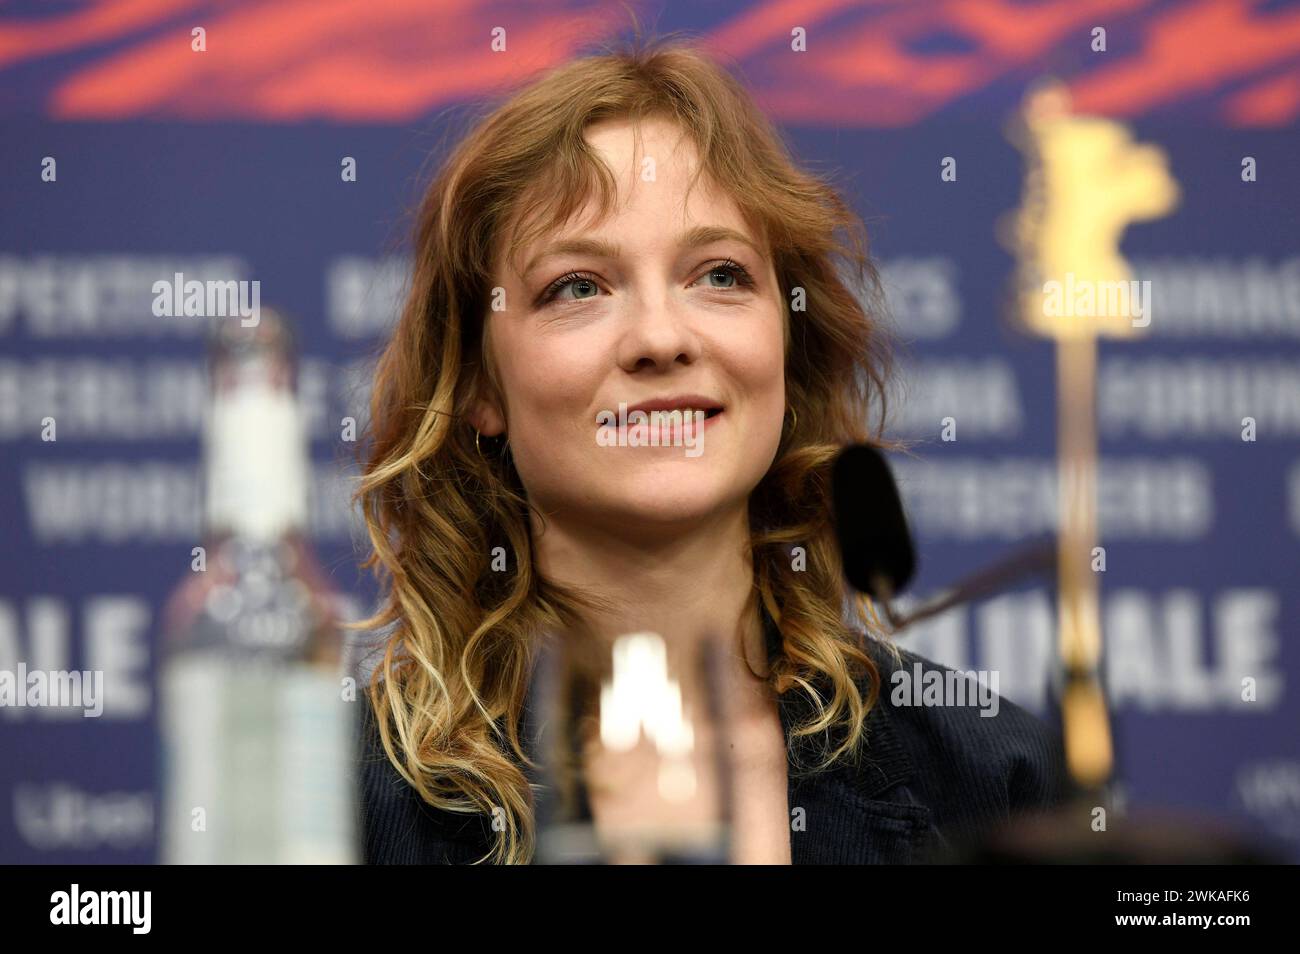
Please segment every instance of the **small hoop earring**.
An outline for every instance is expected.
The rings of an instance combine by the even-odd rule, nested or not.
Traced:
[[[475,442],[476,450],[481,459],[482,459],[486,462],[490,462],[483,452],[481,445],[481,432],[474,428],[475,434]],[[503,447],[509,442],[503,442]]]
[[[791,433],[795,430],[797,426],[797,410],[792,407],[790,409],[792,417],[790,427]]]

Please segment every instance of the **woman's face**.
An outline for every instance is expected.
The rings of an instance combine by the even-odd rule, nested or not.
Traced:
[[[475,411],[475,424],[486,437],[506,432],[514,462],[531,502],[544,513],[586,521],[602,527],[655,528],[683,525],[743,504],[774,461],[784,416],[784,307],[770,258],[732,200],[703,177],[683,205],[696,157],[692,144],[670,122],[643,120],[638,144],[630,121],[604,121],[589,128],[586,141],[605,159],[619,183],[619,200],[607,221],[593,225],[590,206],[582,207],[567,226],[520,250],[513,263],[498,258],[493,282],[504,291],[505,308],[487,313],[487,340],[505,407],[483,400]],[[646,403],[652,407],[708,410],[703,429],[660,429],[657,444],[647,428],[618,428],[621,404],[631,411]]]

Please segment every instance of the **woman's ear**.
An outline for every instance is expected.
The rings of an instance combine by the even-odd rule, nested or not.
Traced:
[[[496,377],[491,367],[491,345],[489,339],[490,328],[485,326],[481,342],[478,365],[468,382],[469,392],[473,397],[467,417],[472,426],[484,437],[495,437],[505,433],[506,421]]]
[[[505,419],[499,408],[494,401],[486,398],[479,398],[474,403],[468,416],[471,424],[485,437],[495,437],[505,432]]]

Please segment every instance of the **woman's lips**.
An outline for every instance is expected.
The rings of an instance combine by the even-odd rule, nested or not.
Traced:
[[[680,418],[670,412],[642,412],[646,418],[646,423],[626,422],[625,429],[628,437],[635,440],[638,446],[680,446],[688,440],[699,441],[705,431],[711,431],[725,414],[725,408],[716,408],[707,410],[696,408],[692,419],[687,419],[684,411]],[[598,424],[598,428],[607,428],[611,430],[619,430],[622,423],[615,414],[615,422],[611,424]],[[653,443],[656,425],[658,429],[658,444]],[[696,423],[702,413],[703,423]],[[634,412],[628,411],[628,417]]]
[[[669,412],[691,410],[702,410],[706,412],[721,410],[723,406],[720,401],[699,393],[680,393],[652,398],[630,405],[619,404],[620,414],[626,405],[628,412],[640,411],[648,413],[654,411]]]
[[[693,434],[698,434],[710,428],[723,414],[722,409],[718,409],[715,414],[705,414],[702,423],[698,423],[698,416],[688,422],[683,414],[680,427],[676,419],[670,418],[659,425],[661,438],[665,434],[670,438],[675,438],[679,430]],[[634,429],[639,428],[648,432],[653,426],[652,422],[644,425],[628,425],[629,434]],[[654,421],[653,416],[649,420]]]

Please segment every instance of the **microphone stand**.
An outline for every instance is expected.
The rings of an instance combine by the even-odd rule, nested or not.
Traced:
[[[932,860],[965,863],[1013,862],[1040,863],[1284,863],[1282,859],[1210,815],[1143,810],[1126,817],[1113,796],[1110,722],[1095,656],[1078,652],[1078,630],[1058,646],[1058,663],[1063,679],[1052,701],[1062,735],[1064,765],[1054,765],[1051,783],[1053,808],[989,827],[981,837],[954,842],[948,852]],[[996,593],[1027,577],[1042,573],[1052,575],[1062,587],[1077,583],[1080,569],[1087,573],[1087,564],[1071,559],[1066,570],[1065,551],[1082,552],[1079,523],[1062,515],[1067,534],[1028,546],[956,583],[951,589],[903,614],[894,609],[890,600],[907,586],[916,563],[914,546],[894,479],[879,452],[864,446],[847,447],[835,464],[836,528],[848,582],[875,601],[895,635],[906,635],[906,628],[962,604]],[[1062,597],[1062,623],[1091,623],[1100,643],[1098,613],[1066,613],[1066,606],[1096,606],[1086,591],[1072,604]],[[857,501],[865,489],[875,505],[870,521]]]
[[[940,614],[956,606],[1000,592],[1021,579],[1031,577],[1041,572],[1054,571],[1057,565],[1057,546],[1054,537],[1050,541],[1033,543],[987,568],[975,572],[952,586],[949,590],[903,614],[896,612],[889,601],[893,594],[888,581],[882,578],[877,585],[877,591],[890,593],[880,601],[884,614],[892,629],[897,632],[913,624]]]
[[[985,838],[958,848],[956,859],[970,862],[1175,863],[1277,863],[1282,860],[1217,819],[1198,814],[1149,811],[1125,817],[1112,798],[1114,759],[1111,725],[1098,667],[1102,648],[1098,580],[1089,563],[1098,539],[1096,489],[1098,442],[1096,423],[1096,369],[1099,336],[1134,337],[1136,324],[1124,320],[1062,317],[1045,306],[1046,278],[1058,279],[1067,273],[1108,281],[1126,278],[1127,264],[1097,241],[1099,220],[1059,215],[1047,229],[1044,211],[1054,198],[1071,193],[1077,170],[1059,157],[1075,154],[1081,138],[1121,134],[1117,124],[1072,114],[1068,93],[1058,83],[1030,91],[1022,110],[1018,141],[1032,167],[1015,250],[1022,263],[1022,285],[1017,298],[1017,325],[1054,341],[1057,361],[1058,499],[1060,529],[1056,560],[1059,611],[1058,660],[1064,677],[1058,707],[1067,772],[1067,799],[1057,808],[1028,819],[1014,819]],[[902,620],[904,625],[1006,584],[1011,578],[1052,565],[1042,555],[1009,562],[962,583],[953,595]],[[1176,190],[1160,191],[1158,177],[1146,195],[1150,207],[1135,205],[1109,225],[1166,214],[1176,201]]]
[[[1286,859],[1218,818],[1198,812],[1151,809],[1124,812],[1114,799],[1111,777],[1094,782],[1071,771],[1057,783],[1061,804],[1047,811],[1026,814],[989,829],[983,836],[956,843],[948,854],[935,860],[963,864],[1284,864]],[[1057,570],[1055,540],[1029,545],[987,568],[963,578],[948,591],[901,615],[889,604],[893,589],[881,577],[878,592],[885,617],[896,636],[912,625],[963,604],[999,592],[1024,579]],[[1063,728],[1069,724],[1070,704],[1099,704],[1102,710],[1085,715],[1108,720],[1102,689],[1096,677],[1065,664],[1063,692],[1053,700]]]

